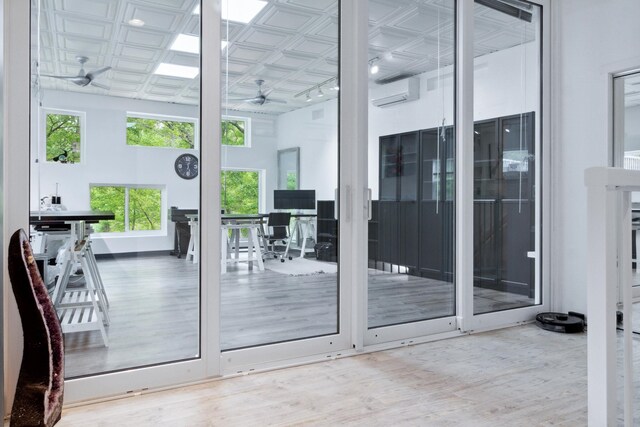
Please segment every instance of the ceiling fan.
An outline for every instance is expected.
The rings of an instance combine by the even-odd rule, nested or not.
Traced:
[[[108,86],[95,82],[94,79],[101,74],[111,69],[111,67],[109,66],[86,72],[84,69],[84,65],[88,60],[89,58],[85,56],[76,56],[76,60],[80,65],[80,69],[77,75],[73,76],[45,75],[42,76],[55,78],[69,81],[79,86],[84,87],[90,85],[107,90],[111,89]]]
[[[286,101],[274,99],[269,98],[269,94],[270,94],[272,90],[266,91],[268,92],[263,92],[262,87],[264,80],[258,79],[254,81],[258,87],[257,95],[251,98],[239,99],[232,99],[229,101],[240,101],[257,105],[262,105],[266,103],[273,103],[286,104]]]

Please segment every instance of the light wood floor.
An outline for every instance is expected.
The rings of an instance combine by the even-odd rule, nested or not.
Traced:
[[[184,260],[168,256],[101,259],[98,264],[110,301],[111,325],[107,328],[111,346],[105,348],[98,332],[66,333],[66,374],[68,378],[198,357],[199,353],[198,310],[198,266]],[[223,349],[230,349],[335,333],[337,329],[337,273],[305,276],[291,276],[269,271],[248,270],[244,264],[222,276],[221,297],[221,345]],[[369,270],[369,323],[372,327],[454,315],[454,288],[452,284],[435,280]],[[475,304],[484,311],[504,309],[531,304],[531,300],[523,296],[476,288]]]
[[[287,426],[291,425],[428,426],[586,426],[586,334],[566,335],[544,331],[532,325],[518,327],[303,366],[221,380],[199,385],[64,410],[59,427],[84,426]]]

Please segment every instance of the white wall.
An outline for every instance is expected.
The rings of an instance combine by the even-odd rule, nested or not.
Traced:
[[[537,45],[530,43],[520,47],[516,47],[475,58],[475,103],[474,114],[475,120],[480,120],[531,111],[539,111],[539,76]],[[279,149],[299,146],[301,155],[301,188],[316,189],[318,199],[325,198],[333,200],[337,179],[337,103],[334,99],[279,116],[277,123]],[[369,185],[372,189],[374,198],[378,198],[378,157],[380,136],[440,126],[444,117],[446,127],[453,123],[454,108],[452,67],[446,67],[441,72],[441,82],[438,86],[438,71],[426,73],[420,76],[420,99],[386,108],[369,105]],[[531,64],[527,74],[521,73],[521,63]],[[313,119],[313,112],[324,116],[320,119]]]
[[[31,198],[31,210],[37,209],[39,202],[38,195],[54,194],[55,183],[59,183],[63,204],[70,210],[89,210],[89,184],[117,184],[162,185],[166,191],[167,202],[165,207],[198,208],[199,200],[199,180],[183,180],[174,173],[174,163],[177,156],[190,150],[149,147],[126,146],[126,111],[194,118],[198,116],[198,107],[191,106],[67,92],[45,91],[42,102],[44,108],[57,108],[84,112],[86,116],[85,127],[86,131],[85,156],[83,164],[32,163],[37,156],[36,140],[32,141]],[[276,169],[275,140],[273,134],[273,120],[265,117],[252,118],[252,148],[225,147],[223,151],[223,166],[228,167],[243,167],[253,169]],[[96,239],[95,249],[99,253],[108,252],[112,253],[159,250],[169,250],[173,248],[173,223],[168,222],[165,231],[155,236],[112,236]],[[268,177],[267,188],[273,187],[276,177]],[[37,135],[34,128],[31,135]]]
[[[608,74],[640,66],[640,26],[637,19],[640,14],[640,3],[636,0],[565,0],[553,2],[553,50],[554,72],[552,117],[554,130],[552,156],[552,255],[551,267],[554,309],[563,311],[572,310],[586,312],[586,253],[587,249],[586,206],[586,189],[584,183],[584,170],[591,166],[608,166],[610,149],[609,103],[610,89]]]
[[[337,178],[338,155],[337,144],[338,134],[337,99],[333,99],[280,115],[277,120],[278,149],[284,149],[294,147],[300,147],[300,189],[316,189],[316,200],[335,200],[334,191],[337,186]]]

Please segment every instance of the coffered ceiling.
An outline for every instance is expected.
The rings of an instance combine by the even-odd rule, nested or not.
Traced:
[[[67,81],[44,76],[39,78],[41,88],[187,104],[198,104],[201,76],[187,79],[153,74],[160,62],[198,67],[199,55],[169,50],[178,34],[198,35],[200,31],[200,15],[193,13],[200,0],[33,0],[33,40],[40,40],[40,46],[34,45],[32,51],[34,62],[39,61],[41,74],[76,75],[80,67],[76,59],[78,55],[87,56],[86,71],[107,66],[113,67],[94,81],[110,88],[81,87]],[[338,72],[338,17],[336,0],[270,0],[249,24],[231,22],[223,26],[222,38],[230,43],[220,51],[222,59],[223,107],[233,110],[278,114],[309,105],[304,92],[310,90],[311,104],[337,96],[335,77]],[[381,71],[371,78],[380,82],[408,74],[418,74],[451,64],[453,60],[454,20],[452,0],[370,0],[369,58],[374,59]],[[535,26],[483,6],[476,5],[476,57],[532,40],[535,36]],[[257,79],[262,79],[269,98],[279,102],[268,102],[261,106],[239,100],[256,96]],[[324,82],[322,98],[317,97],[317,86]],[[133,18],[144,21],[142,28],[130,23]],[[35,5],[41,4],[40,14]]]

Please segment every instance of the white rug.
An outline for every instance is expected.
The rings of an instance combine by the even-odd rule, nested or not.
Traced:
[[[312,275],[337,273],[337,264],[324,262],[311,259],[299,258],[293,258],[293,260],[286,259],[284,263],[276,259],[265,261],[265,268],[284,275],[293,276],[308,276]]]

